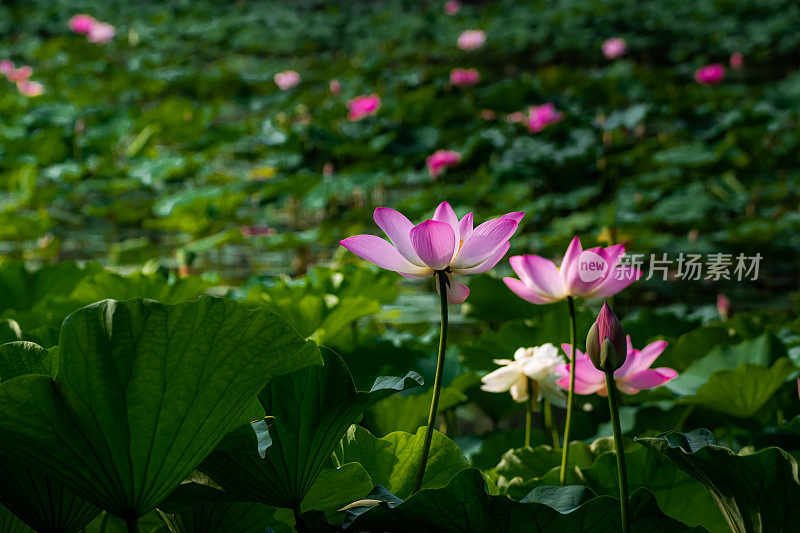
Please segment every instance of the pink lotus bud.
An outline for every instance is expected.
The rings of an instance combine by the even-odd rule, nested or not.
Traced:
[[[19,92],[27,97],[34,97],[42,95],[44,92],[44,86],[40,83],[33,81],[27,80],[17,81],[17,88]]]
[[[742,67],[744,62],[744,58],[742,53],[738,51],[731,53],[730,60],[730,66],[735,69],[738,69]]]
[[[480,80],[479,72],[473,68],[467,69],[455,68],[451,71],[450,80],[453,85],[463,87],[477,84]]]
[[[707,86],[715,85],[721,82],[725,75],[725,67],[720,63],[715,63],[707,65],[696,70],[694,74],[694,78],[699,84]]]
[[[480,48],[485,44],[486,38],[485,32],[481,30],[466,30],[458,37],[457,44],[458,48],[468,51],[474,50]]]
[[[444,3],[444,11],[446,15],[453,15],[457,13],[461,8],[461,3],[457,0],[450,0]]]
[[[300,80],[300,75],[296,71],[290,70],[286,70],[278,73],[274,75],[274,81],[278,87],[282,90],[287,90],[292,88],[299,84]]]
[[[607,303],[604,303],[596,321],[591,328],[587,336],[586,347],[586,352],[595,368],[603,371],[619,369],[624,363],[627,355],[627,343],[624,331],[620,322],[611,310]]]
[[[92,29],[96,21],[92,16],[85,14],[77,14],[70,18],[68,23],[70,30],[77,33],[88,34]]]
[[[339,81],[334,79],[329,82],[329,87],[331,94],[335,95],[340,94],[341,90],[341,85]]]
[[[603,42],[602,46],[601,46],[603,54],[606,59],[614,59],[623,56],[627,51],[627,44],[624,38],[613,37],[615,38],[610,38]]]
[[[4,60],[0,60],[0,73],[7,77],[13,72],[15,67],[13,61],[6,59],[2,59]]]
[[[549,125],[561,121],[563,118],[563,113],[555,111],[554,103],[547,103],[540,106],[532,106],[529,111],[525,121],[531,133],[537,133]]]
[[[461,159],[460,153],[450,150],[438,150],[426,159],[426,165],[431,176],[434,179],[440,175],[445,169],[457,165]]]
[[[381,101],[379,97],[375,94],[369,95],[362,95],[352,99],[346,103],[349,111],[348,118],[351,121],[356,121],[368,116],[375,114],[380,107]]]
[[[730,299],[724,294],[718,294],[716,303],[718,312],[721,318],[724,320],[728,319],[730,317],[732,308]]]
[[[99,44],[103,44],[109,42],[115,35],[115,29],[113,25],[102,22],[95,22],[92,26],[87,35],[87,40],[92,43]]]

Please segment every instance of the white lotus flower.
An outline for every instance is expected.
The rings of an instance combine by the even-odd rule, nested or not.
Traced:
[[[502,367],[482,377],[481,389],[490,392],[501,392],[510,391],[513,399],[518,402],[524,402],[529,399],[528,380],[535,382],[537,386],[533,389],[538,389],[537,400],[543,398],[560,407],[565,406],[566,398],[562,389],[557,385],[557,381],[561,376],[555,369],[564,362],[558,350],[553,344],[548,343],[538,347],[520,348],[514,353],[514,360],[502,359],[493,360]]]

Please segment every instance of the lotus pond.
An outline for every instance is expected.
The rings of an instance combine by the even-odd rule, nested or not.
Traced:
[[[480,532],[795,532],[800,502],[800,275],[800,6],[791,0],[371,1],[293,0],[135,2],[6,0],[0,11],[0,532],[119,533],[403,531]]]

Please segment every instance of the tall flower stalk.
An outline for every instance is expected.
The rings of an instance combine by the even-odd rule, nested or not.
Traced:
[[[412,493],[416,493],[422,486],[432,439],[441,391],[446,351],[448,324],[448,313],[447,290],[448,280],[445,271],[437,271],[437,280],[440,297],[440,310],[441,316],[440,335],[432,400],[427,422],[427,429],[423,445],[422,454],[414,486]]]
[[[373,235],[355,235],[339,242],[343,247],[382,268],[394,271],[407,278],[435,278],[436,291],[440,294],[441,320],[440,339],[433,393],[419,469],[414,488],[414,493],[422,487],[434,429],[444,370],[447,334],[448,311],[447,304],[462,304],[469,296],[469,288],[454,279],[454,275],[471,275],[488,271],[504,257],[510,246],[509,240],[525,213],[512,212],[473,228],[473,214],[469,213],[459,220],[449,203],[443,201],[436,209],[432,218],[415,225],[395,209],[380,207],[375,210],[373,217],[376,223],[386,234],[391,242]]]
[[[609,393],[608,396],[614,439],[618,471],[618,479],[620,499],[620,511],[623,533],[627,533],[628,529],[627,512],[628,493],[627,472],[623,442],[619,415],[619,411],[621,404],[618,390],[615,383],[613,370],[605,370],[607,388]]]
[[[569,356],[571,364],[570,367],[570,382],[568,391],[565,426],[564,433],[564,443],[562,451],[562,456],[560,474],[560,484],[564,487],[566,480],[566,476],[569,464],[569,441],[574,405],[575,375],[575,354],[574,349],[577,332],[577,327],[575,313],[574,299],[568,295],[567,300],[569,305],[570,323],[570,344],[572,348]]]

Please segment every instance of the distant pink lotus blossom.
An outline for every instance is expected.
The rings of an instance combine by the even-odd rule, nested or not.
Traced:
[[[432,178],[436,178],[446,169],[456,165],[460,162],[461,158],[460,153],[452,150],[439,150],[430,155],[426,160],[426,166]]]
[[[92,16],[85,14],[77,14],[70,18],[68,23],[70,30],[77,33],[88,34],[93,28],[96,21]]]
[[[624,363],[614,373],[614,378],[618,389],[625,394],[633,395],[642,390],[658,387],[677,377],[678,373],[673,369],[664,367],[652,369],[650,367],[661,354],[668,344],[664,341],[657,341],[649,344],[639,351],[634,349],[629,336],[627,336],[627,355]],[[589,356],[576,349],[575,354],[575,384],[574,393],[582,395],[587,395],[596,393],[604,397],[608,395],[604,372],[594,367]],[[569,382],[570,364],[559,365],[556,370],[563,377],[556,383],[566,390],[569,390]],[[563,344],[562,348],[566,354],[572,354],[572,347],[568,344]]]
[[[512,256],[508,261],[519,278],[506,277],[502,280],[517,296],[535,304],[547,304],[563,300],[569,297],[585,299],[606,298],[616,295],[643,275],[640,270],[627,265],[618,265],[625,252],[625,245],[613,245],[605,248],[597,247],[583,250],[579,239],[576,235],[569,246],[558,268],[553,261],[534,255]]]
[[[485,44],[486,38],[485,32],[481,30],[467,30],[462,32],[458,38],[457,43],[458,48],[468,51],[474,50],[480,48]]]
[[[479,116],[483,119],[489,121],[495,120],[496,116],[495,112],[493,110],[489,109],[483,109],[482,111],[481,109]]]
[[[300,75],[296,71],[290,70],[286,70],[278,73],[274,75],[274,81],[277,86],[282,90],[287,90],[292,88],[298,85],[300,81]]]
[[[457,13],[461,8],[461,3],[457,0],[450,0],[444,3],[444,11],[446,15],[453,15]]]
[[[331,162],[327,162],[323,167],[322,171],[324,176],[329,176],[333,175],[335,171],[335,167],[333,163]]]
[[[329,89],[331,93],[335,95],[340,94],[341,90],[341,85],[339,81],[335,79],[329,82]]]
[[[356,121],[376,113],[380,107],[381,101],[378,95],[374,94],[358,96],[348,101],[347,106],[349,111],[348,118],[351,121]]]
[[[272,228],[265,226],[240,226],[239,228],[243,236],[246,237],[269,236],[275,232]]]
[[[699,84],[707,86],[715,85],[721,82],[725,75],[725,67],[720,63],[715,63],[707,65],[696,70],[694,74],[694,78]]]
[[[730,317],[732,308],[730,299],[723,293],[718,294],[716,304],[719,315],[724,321]]]
[[[526,117],[525,113],[521,111],[517,111],[509,114],[506,117],[506,121],[509,123],[520,123],[525,121]]]
[[[744,57],[742,52],[736,51],[731,54],[730,59],[730,66],[735,69],[739,69],[743,67],[744,61]]]
[[[455,68],[451,71],[450,80],[453,85],[461,87],[475,85],[480,81],[480,74],[476,69],[472,68],[469,69]]]
[[[102,22],[95,22],[92,26],[87,35],[87,40],[92,43],[97,44],[103,44],[112,40],[116,32],[114,26],[110,24]]]
[[[11,60],[5,59],[0,60],[0,73],[7,77],[14,71],[15,67],[14,63]]]
[[[529,110],[525,121],[531,133],[537,133],[542,130],[547,126],[558,122],[563,119],[563,113],[559,112],[555,110],[554,104],[550,103],[547,103],[540,106],[532,106]]]
[[[601,48],[606,59],[614,59],[622,56],[627,53],[627,44],[624,38],[614,37],[604,41]]]
[[[44,87],[40,82],[31,81],[26,79],[17,82],[17,88],[20,93],[27,97],[34,97],[42,95],[44,92]]]
[[[434,276],[441,271],[445,272],[448,280],[446,299],[453,304],[464,303],[470,291],[463,283],[455,281],[453,275],[469,275],[483,273],[495,266],[507,252],[510,246],[509,240],[524,216],[524,212],[512,212],[473,228],[473,214],[469,213],[459,220],[449,203],[443,201],[437,208],[432,218],[415,226],[404,215],[393,209],[378,206],[374,213],[374,220],[387,235],[391,242],[374,235],[356,235],[340,241],[341,246],[382,268],[394,271],[408,278],[426,278]]]
[[[28,80],[33,73],[33,69],[29,66],[23,66],[11,71],[7,76],[8,80],[15,83]]]

